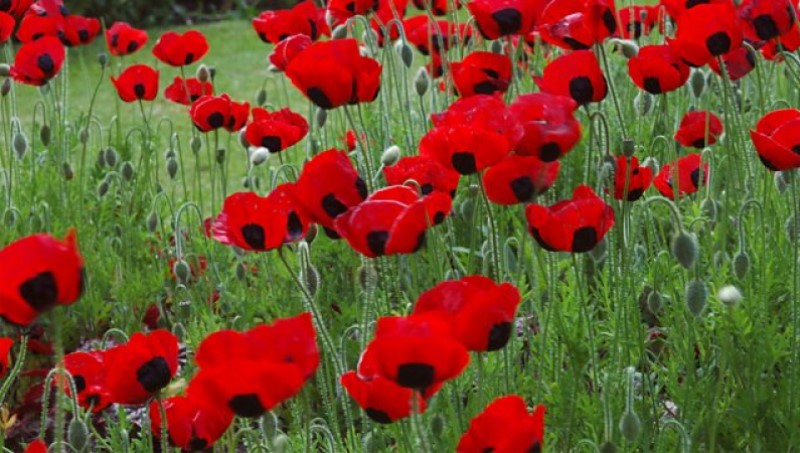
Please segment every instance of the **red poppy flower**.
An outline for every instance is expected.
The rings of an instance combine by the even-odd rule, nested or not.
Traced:
[[[706,111],[692,111],[686,113],[682,119],[678,131],[674,134],[674,139],[683,146],[696,148],[700,149],[715,144],[724,130],[722,122],[714,113]]]
[[[713,4],[703,4],[695,6],[681,14],[677,21],[677,31],[674,39],[667,38],[667,42],[684,62],[692,66],[698,67],[704,65],[717,56],[721,56],[738,48],[742,42],[742,30],[737,19],[735,8],[731,2]]]
[[[614,198],[618,200],[627,199],[627,201],[635,201],[639,199],[650,186],[653,178],[652,170],[647,166],[639,166],[639,161],[634,155],[629,159],[624,156],[617,156],[616,163],[614,185]]]
[[[297,186],[293,183],[286,183],[278,186],[264,198],[253,192],[239,192],[226,197],[222,211],[212,225],[213,238],[224,244],[254,251],[268,251],[279,247],[287,243],[295,242],[303,238],[307,232],[311,222],[308,216],[296,201]]]
[[[171,31],[162,34],[152,50],[154,56],[164,63],[174,67],[178,67],[186,65],[190,65],[201,60],[207,53],[209,49],[208,43],[204,35],[200,32],[196,30],[190,30],[182,34]]]
[[[34,2],[29,2],[30,8],[24,13],[27,15],[34,15],[46,17],[58,17],[71,15],[64,3],[63,0],[37,0]]]
[[[252,20],[252,24],[260,39],[266,43],[276,44],[294,35],[304,35],[315,41],[322,35],[330,36],[330,30],[325,20],[325,10],[317,7],[315,3],[309,0],[304,0],[290,9],[270,11],[265,11]]]
[[[512,395],[498,398],[485,407],[483,412],[471,420],[469,428],[461,438],[456,449],[456,453],[480,453],[489,451],[500,452],[543,452],[545,406],[537,405],[530,414],[524,401],[520,396]]]
[[[465,44],[471,39],[471,27],[467,27],[467,24],[462,23],[457,25],[444,20],[432,21],[425,15],[419,15],[407,19],[403,21],[407,41],[416,47],[418,51],[424,55],[437,55],[442,52],[446,52],[449,48],[460,40]]]
[[[572,50],[590,49],[594,44],[600,43],[606,38],[616,33],[618,28],[617,24],[616,11],[613,1],[601,0],[584,0],[580,1],[568,0],[554,0],[546,4],[537,27],[543,41],[562,48]]]
[[[656,5],[634,5],[621,8],[618,13],[621,33],[623,38],[628,39],[639,39],[640,37],[649,35],[652,30],[658,25],[659,21],[660,8]]]
[[[375,13],[370,20],[370,26],[372,30],[376,32],[379,46],[383,46],[387,38],[392,41],[397,40],[400,36],[400,27],[397,23],[402,21],[406,14],[408,0],[377,0],[376,4]]]
[[[566,154],[581,140],[581,125],[575,118],[573,113],[579,105],[570,97],[543,93],[521,94],[509,107],[510,111],[522,125],[524,129],[524,135],[515,148],[516,153],[522,155],[537,156],[544,162],[554,161]]]
[[[327,3],[327,13],[331,19],[331,25],[335,27],[342,24],[348,19],[357,15],[366,16],[377,9],[379,5],[379,0],[332,0]]]
[[[159,320],[161,316],[160,310],[156,304],[150,304],[147,308],[141,322],[150,329],[153,330],[157,329]]]
[[[659,0],[659,6],[663,6],[667,13],[672,19],[677,20],[686,11],[697,6],[705,4],[717,4],[730,3],[730,0],[705,0],[701,1],[693,0]]]
[[[512,76],[512,66],[510,58],[505,55],[489,52],[477,51],[468,55],[460,62],[451,63],[451,72],[456,89],[460,96],[466,97],[478,94],[492,94],[496,92],[505,93],[510,85]]]
[[[505,0],[500,1],[492,0],[473,0],[466,5],[474,19],[479,31],[487,40],[495,40],[502,36],[519,34],[523,35],[529,33],[533,28],[535,22],[546,5],[545,1]]]
[[[347,130],[343,141],[347,150],[350,151],[355,151],[357,144],[357,138],[356,133],[352,130]]]
[[[438,16],[445,16],[448,12],[451,5],[450,0],[434,0],[431,2],[424,0],[412,0],[415,7],[420,10],[425,11],[429,5],[431,11],[433,15]],[[459,0],[455,0],[454,2],[456,9],[461,9],[462,4]]]
[[[694,153],[682,157],[677,160],[677,166],[678,177],[677,186],[679,193],[679,197],[690,194],[695,193],[708,178],[709,165],[706,162],[703,166],[702,174],[700,169],[701,159],[700,153]],[[674,198],[673,185],[674,187],[674,178],[673,169],[675,166],[675,161],[663,166],[653,181],[653,184],[663,196],[672,199]]]
[[[293,35],[279,42],[274,48],[268,58],[270,63],[276,67],[280,71],[284,72],[293,58],[312,44],[312,39],[305,35]]]
[[[118,78],[111,76],[111,80],[115,87],[119,96],[123,101],[128,103],[142,100],[149,101],[154,100],[158,93],[159,73],[158,71],[145,64],[135,64],[123,70]]]
[[[31,15],[26,15],[21,20],[15,35],[20,42],[26,43],[40,39],[47,36],[58,38],[64,35],[64,22],[62,17],[51,17]]]
[[[48,453],[48,447],[46,443],[41,439],[37,438],[28,444],[23,453]]]
[[[746,37],[754,41],[766,41],[787,33],[795,24],[797,12],[796,7],[790,0],[743,0],[737,10]]]
[[[557,178],[560,165],[559,161],[544,162],[535,156],[526,156],[514,154],[510,154],[497,164],[488,169],[483,175],[483,182],[489,200],[500,205],[510,205],[528,202],[551,187]]]
[[[514,317],[521,298],[519,291],[509,283],[498,284],[488,278],[481,276],[469,276],[459,280],[442,282],[420,295],[413,309],[413,314],[430,313],[444,316],[453,327],[454,335],[471,351],[495,351],[504,348],[512,334]]]
[[[202,132],[209,132],[216,129],[224,128],[230,132],[235,132],[243,128],[247,122],[250,112],[250,107],[248,102],[240,103],[231,100],[227,93],[220,96],[202,96],[191,104],[190,115],[195,126]]]
[[[12,346],[13,348],[14,341],[13,339],[6,337],[0,337],[0,377],[4,377],[8,372],[10,365],[10,353]]]
[[[800,48],[800,27],[796,21],[795,25],[786,33],[777,38],[768,41],[760,50],[765,59],[781,61],[783,57],[777,54],[782,50],[793,52],[799,48]]]
[[[763,116],[758,122],[755,129],[750,131],[750,135],[761,162],[769,169],[775,171],[784,171],[800,167],[800,110],[794,109],[783,109],[773,111]]]
[[[529,232],[544,249],[550,251],[562,251],[576,253],[583,253],[591,250],[599,243],[614,224],[615,218],[613,209],[588,186],[581,185],[574,190],[572,199],[561,201],[549,207],[536,204],[529,204],[526,209],[526,216],[530,227]]]
[[[102,351],[92,351],[90,352],[74,352],[64,356],[64,366],[73,378],[79,404],[86,409],[91,407],[93,413],[100,413],[112,403],[112,397],[106,386],[104,355]],[[65,387],[66,393],[70,394],[69,387]]]
[[[468,364],[470,359],[469,353],[463,344],[453,336],[452,327],[441,317],[431,314],[419,314],[406,317],[382,317],[378,319],[374,338],[369,344],[360,359],[358,369],[359,376],[368,379],[378,376],[388,379],[403,387],[423,392],[427,389],[454,378],[461,374]]]
[[[210,448],[227,430],[233,419],[233,413],[215,407],[211,407],[196,399],[180,396],[174,396],[163,401],[164,409],[166,415],[169,443],[183,451],[200,451]],[[151,432],[156,439],[160,439],[162,433],[161,418],[161,412],[157,402],[153,401],[150,406],[151,422]]]
[[[683,86],[688,79],[691,69],[674,54],[670,46],[664,45],[648,45],[640,48],[639,53],[628,60],[628,73],[632,81],[640,88],[652,94],[659,94],[673,91]]]
[[[167,330],[156,330],[148,334],[134,333],[127,343],[107,350],[104,354],[104,364],[106,372],[106,386],[112,397],[112,401],[121,404],[142,404],[152,397],[158,391],[167,386],[176,373],[178,366],[178,338]]]
[[[377,97],[380,86],[381,66],[376,60],[361,56],[357,41],[353,39],[341,39],[315,43],[296,55],[289,64],[285,72],[294,85],[316,105],[321,108],[330,109],[345,105],[373,101]]]
[[[384,176],[389,185],[401,185],[412,179],[419,185],[420,191],[424,196],[436,192],[448,194],[451,198],[455,197],[460,178],[460,173],[445,167],[429,157],[419,156],[408,156],[402,158],[394,165],[382,168]]]
[[[6,0],[0,4],[0,10],[9,14],[14,17],[19,18],[28,11],[34,0]]]
[[[273,154],[284,150],[294,145],[305,137],[309,129],[308,123],[304,117],[286,108],[271,113],[262,108],[254,108],[252,112],[253,120],[246,128],[245,137],[252,146],[267,148]]]
[[[37,86],[43,85],[58,74],[61,69],[65,56],[65,50],[58,38],[47,36],[35,41],[24,43],[17,51],[14,63],[10,68],[10,74],[16,82]]]
[[[722,56],[722,58],[728,77],[731,81],[736,81],[748,74],[754,69],[756,64],[755,53],[750,47],[742,46],[733,51]],[[713,59],[709,61],[709,67],[718,75],[722,75],[718,59]]]
[[[142,49],[149,39],[147,32],[145,30],[137,29],[124,22],[116,22],[105,32],[107,46],[112,55],[119,56],[130,55]]]
[[[201,82],[195,77],[184,79],[180,77],[175,77],[172,83],[165,89],[164,96],[169,100],[178,104],[185,105],[190,105],[199,98],[205,96],[211,96],[213,93],[213,84],[210,82]]]
[[[5,43],[9,39],[13,32],[16,24],[15,20],[13,16],[7,13],[0,11],[0,44]]]
[[[421,156],[433,158],[442,165],[464,175],[473,174],[497,163],[510,153],[523,136],[524,129],[499,97],[487,95],[477,95],[455,101],[445,112],[431,116],[435,126],[422,139],[419,146]]]
[[[78,15],[70,15],[63,18],[63,33],[58,36],[66,47],[74,47],[91,43],[100,32],[100,23],[98,19],[85,17]]]
[[[403,387],[388,379],[378,376],[371,379],[361,379],[356,372],[351,371],[341,376],[340,382],[350,396],[365,412],[370,419],[380,424],[387,424],[410,416],[413,409],[412,398],[417,399],[416,406],[419,413],[424,413],[427,404],[421,394],[411,389]]]
[[[406,186],[391,186],[375,192],[363,202],[336,218],[334,225],[337,233],[347,241],[353,249],[365,256],[373,258],[378,256],[415,253],[424,243],[425,233],[429,226],[437,225],[443,221],[452,209],[452,202],[448,194],[434,193],[420,199],[416,190]]]
[[[35,320],[38,314],[57,305],[68,305],[74,303],[82,295],[84,288],[84,264],[78,250],[74,228],[70,229],[63,242],[45,234],[36,234],[17,240],[0,251],[0,317],[15,325],[26,326]]]
[[[607,85],[605,76],[601,70],[596,55],[590,50],[578,50],[567,54],[563,55],[550,62],[544,69],[543,76],[534,80],[542,91],[546,93],[570,97],[580,105],[602,101],[607,93]]]
[[[306,162],[298,179],[295,194],[297,200],[304,209],[311,217],[313,221],[329,229],[334,229],[334,219],[346,212],[349,208],[358,204],[367,197],[367,187],[364,181],[358,174],[344,150],[330,149],[319,154]]]

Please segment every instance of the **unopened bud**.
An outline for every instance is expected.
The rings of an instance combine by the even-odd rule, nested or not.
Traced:
[[[89,432],[85,422],[78,416],[73,418],[68,427],[68,433],[67,438],[70,445],[74,450],[80,452],[85,450],[88,442]]]
[[[98,64],[102,67],[105,67],[108,63],[109,58],[107,54],[105,52],[101,52],[97,54],[97,60]]]
[[[159,218],[158,214],[154,211],[149,214],[149,215],[146,222],[147,228],[149,232],[154,233],[156,230],[158,226],[159,222]]]
[[[749,269],[750,265],[750,258],[746,251],[740,250],[734,255],[733,262],[733,268],[735,276],[740,280],[744,279]]]
[[[504,50],[504,45],[502,41],[498,40],[495,40],[491,42],[490,49],[491,52],[497,54],[503,54],[505,49]]]
[[[4,212],[3,217],[3,223],[8,227],[12,227],[16,224],[17,220],[17,214],[15,210],[12,209],[8,209]]]
[[[23,159],[25,155],[28,148],[28,140],[23,132],[19,131],[20,132],[15,133],[13,139],[13,147],[15,152],[18,159]]]
[[[202,146],[201,138],[200,140],[199,136],[194,136],[190,141],[190,148],[194,154],[198,154],[200,150]]]
[[[717,202],[711,199],[704,199],[701,205],[701,209],[708,219],[712,221],[716,221],[718,216],[718,207]]]
[[[178,161],[173,158],[168,160],[167,159],[166,169],[168,174],[171,179],[175,178],[179,169]]]
[[[620,421],[619,427],[623,437],[630,442],[634,442],[638,437],[641,431],[641,422],[639,416],[631,409],[627,409],[624,413]]]
[[[635,141],[632,139],[624,139],[622,145],[622,149],[623,155],[629,158],[635,155]]]
[[[686,305],[690,313],[696,317],[699,317],[706,305],[708,294],[708,290],[704,281],[700,280],[692,280],[687,285],[685,289],[685,297]]]
[[[0,77],[9,77],[10,75],[10,65],[5,63],[1,63],[3,64],[0,64]]]
[[[43,124],[40,129],[40,140],[45,147],[49,146],[51,138],[51,129],[48,124]]]
[[[425,68],[420,68],[417,72],[414,78],[414,84],[416,92],[420,96],[424,96],[427,92],[430,86],[430,78],[428,73]]]
[[[62,174],[65,180],[69,181],[73,179],[74,177],[74,172],[71,166],[68,162],[64,162],[62,166]]]
[[[133,178],[135,173],[133,164],[129,161],[125,161],[122,165],[120,171],[122,176],[125,181],[131,181]]]
[[[182,260],[177,260],[173,266],[173,272],[175,276],[179,283],[186,284],[191,278],[192,274],[191,269],[188,263],[181,259]]]
[[[408,44],[401,40],[395,44],[395,50],[401,58],[402,62],[407,68],[411,66],[413,62],[413,52],[411,48]]]
[[[626,58],[630,59],[638,55],[639,50],[639,46],[633,41],[629,40],[617,40],[617,47],[622,55]]]
[[[385,150],[381,156],[381,161],[384,166],[390,166],[395,165],[400,158],[401,154],[401,151],[399,147],[395,145],[392,145]]]
[[[691,268],[697,259],[699,246],[696,235],[693,233],[688,233],[682,230],[681,229],[673,238],[671,245],[671,250],[672,254],[675,258],[683,267],[687,269]]]
[[[689,81],[689,85],[692,93],[695,98],[699,98],[702,94],[705,89],[706,85],[706,80],[704,75],[702,71],[698,69],[694,69],[690,77]]]
[[[238,280],[243,281],[245,280],[248,272],[246,264],[242,262],[238,262],[235,268],[235,275]]]
[[[262,106],[266,104],[268,99],[266,90],[267,89],[261,88],[257,94],[256,99],[257,105]]]
[[[102,180],[104,181],[101,181],[97,188],[97,193],[100,198],[104,197],[107,193],[110,187],[108,182],[106,180]]]
[[[105,152],[104,160],[107,166],[111,167],[115,167],[118,161],[118,155],[116,151],[112,148],[108,148]]]
[[[319,289],[321,278],[319,273],[317,269],[312,265],[308,265],[301,272],[301,280],[306,288],[306,289],[311,296],[315,296]]]
[[[2,85],[0,85],[0,95],[2,95],[2,97],[6,97],[10,92],[12,87],[11,79],[7,78],[3,80]]]
[[[251,152],[250,157],[251,164],[254,166],[258,166],[264,163],[268,159],[269,155],[269,150],[263,147],[254,148]]]
[[[218,164],[222,165],[225,161],[227,152],[226,153],[226,149],[222,148],[220,148],[216,150],[215,155],[215,160]]]
[[[634,99],[634,107],[639,116],[644,116],[648,115],[651,111],[653,106],[653,97],[651,94],[644,91],[640,91]]]
[[[743,298],[742,294],[738,288],[732,285],[726,285],[719,290],[717,295],[720,301],[727,307],[732,308],[739,304]]]
[[[365,264],[358,268],[358,279],[362,290],[368,293],[373,292],[377,286],[377,282],[378,276],[376,271],[374,267],[370,262],[366,262]]]
[[[653,289],[648,296],[647,301],[647,306],[651,313],[658,314],[661,310],[663,306],[663,302],[661,294]]]
[[[318,128],[322,128],[326,125],[328,115],[327,114],[327,110],[322,108],[318,108],[315,113],[315,118],[316,124]]]
[[[208,66],[204,64],[200,64],[196,72],[196,76],[199,81],[203,83],[207,82],[210,80],[211,76]]]
[[[436,414],[432,417],[431,424],[431,432],[436,439],[440,438],[444,430],[445,425],[445,421],[441,414]]]
[[[332,34],[332,38],[330,39],[343,39],[347,38],[348,34],[347,26],[344,24],[337,26],[333,29]]]

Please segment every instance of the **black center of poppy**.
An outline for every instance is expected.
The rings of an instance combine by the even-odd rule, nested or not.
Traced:
[[[338,232],[332,229],[325,227],[323,227],[324,232],[326,236],[333,240],[337,240],[342,238],[341,237]]]
[[[497,91],[500,91],[498,87],[492,81],[486,80],[473,85],[473,90],[475,94],[482,94],[489,95]]]
[[[661,88],[659,79],[656,77],[646,77],[643,82],[644,87],[645,91],[646,91],[652,94],[659,94],[663,92]]]
[[[190,52],[186,54],[184,62],[184,65],[189,65],[193,63],[194,61],[194,54]]]
[[[586,76],[578,76],[569,81],[569,88],[570,96],[579,104],[583,105],[591,101],[594,93],[594,89],[591,80]]]
[[[492,447],[487,447],[482,450],[482,453],[492,453],[496,450]]]
[[[355,185],[360,197],[362,200],[366,199],[368,194],[368,190],[367,186],[365,182],[361,177],[357,177],[356,180]]]
[[[346,4],[345,5],[345,9],[349,12],[353,14],[355,14],[355,2],[351,2]]]
[[[439,211],[434,215],[433,220],[433,225],[437,225],[443,222],[446,216],[447,215],[443,212]]]
[[[262,138],[260,143],[262,147],[267,148],[269,151],[274,153],[282,150],[282,142],[280,137],[276,136],[266,136]]]
[[[779,170],[775,165],[770,162],[763,156],[759,154],[758,156],[761,162],[770,170],[775,171]]]
[[[316,24],[313,20],[309,19],[308,21],[310,30],[310,37],[312,41],[316,40],[318,36],[318,29]]]
[[[755,52],[753,51],[748,47],[747,49],[746,47],[746,52],[745,56],[746,60],[747,61],[750,68],[754,68],[756,64],[755,56]]]
[[[366,408],[365,412],[369,418],[377,423],[382,424],[388,424],[392,422],[392,420],[386,412],[377,409],[371,408]]]
[[[474,155],[468,152],[455,152],[451,158],[451,162],[454,168],[458,172],[463,175],[468,175],[477,172],[476,160]]]
[[[225,123],[225,116],[220,112],[215,112],[209,115],[207,120],[208,124],[211,128],[216,129],[222,127]]]
[[[483,68],[482,70],[488,77],[492,78],[497,79],[500,77],[498,72],[492,69],[487,68]]]
[[[246,242],[248,246],[255,250],[263,250],[265,247],[265,232],[262,226],[255,224],[250,224],[242,226],[241,233],[245,242]]]
[[[431,365],[422,363],[406,363],[398,366],[397,373],[397,383],[403,387],[417,389],[423,389],[430,386],[434,383],[435,370]]]
[[[572,251],[576,253],[582,253],[591,250],[596,246],[598,241],[597,232],[594,227],[587,226],[577,229],[573,234],[572,247]]]
[[[507,345],[511,335],[512,326],[510,322],[503,322],[493,325],[490,331],[488,338],[487,351],[496,351]]]
[[[791,149],[793,153],[800,155],[800,144],[793,146]]]
[[[711,1],[709,0],[687,0],[685,4],[687,10],[695,6],[702,4],[707,4]]]
[[[85,30],[79,30],[78,35],[80,42],[84,43],[88,41],[90,37],[89,31]]]
[[[97,408],[100,406],[101,402],[102,401],[100,396],[96,394],[93,394],[86,396],[85,400],[87,405],[94,407],[92,408]]]
[[[606,9],[602,16],[603,24],[610,34],[612,34],[617,30],[617,25],[616,18],[614,14],[610,9]]]
[[[752,22],[758,37],[762,40],[768,40],[780,35],[777,24],[771,16],[767,14],[763,14],[754,18]]]
[[[643,31],[642,28],[642,23],[638,21],[635,21],[628,24],[628,31],[634,39],[637,39],[641,37]]]
[[[347,206],[337,199],[333,193],[331,193],[322,198],[321,203],[323,209],[328,216],[332,218],[335,218],[347,211]]]
[[[82,391],[86,389],[86,382],[84,377],[80,375],[73,375],[73,380],[75,385],[75,389],[77,393],[81,393]]]
[[[171,378],[171,373],[168,365],[165,359],[159,356],[152,359],[145,363],[137,369],[136,376],[137,380],[140,384],[147,392],[152,393],[161,389],[168,385]]]
[[[641,188],[637,188],[628,191],[627,198],[628,201],[635,201],[639,199],[644,194],[644,190]]]
[[[112,47],[116,48],[119,44],[119,35],[118,33],[112,35],[110,41],[111,47]]]
[[[529,449],[528,449],[526,453],[541,453],[541,451],[542,451],[540,442],[538,440],[534,442],[533,446]]]
[[[423,195],[427,195],[433,192],[433,188],[432,184],[428,183],[427,183],[420,186],[420,191]]]
[[[143,98],[145,95],[146,89],[144,85],[140,83],[139,84],[135,84],[133,88],[134,90],[134,94],[135,94],[137,98]]]
[[[699,188],[700,184],[702,183],[701,178],[702,178],[700,170],[700,168],[699,168],[692,170],[690,178],[695,188]]]
[[[133,41],[130,41],[128,45],[126,51],[127,49],[127,53],[132,53],[136,51],[138,49],[139,45],[137,42]]]
[[[296,239],[302,236],[303,230],[303,225],[298,215],[294,211],[290,211],[288,215],[287,224],[287,235],[292,239]]]
[[[417,242],[412,252],[416,252],[420,250],[425,244],[426,240],[426,231],[423,230],[418,236],[417,238]]]
[[[722,55],[730,51],[730,48],[732,43],[730,38],[726,32],[722,31],[710,35],[706,40],[705,43],[708,50],[713,56],[717,56]]]
[[[527,176],[521,176],[511,181],[510,186],[516,198],[519,202],[523,202],[531,200],[535,192],[535,187],[531,178]]]
[[[557,143],[553,142],[549,142],[543,144],[540,149],[539,156],[540,160],[544,162],[550,162],[556,160],[560,157],[561,153],[560,147]]]
[[[255,394],[246,394],[242,395],[236,395],[228,401],[228,405],[235,414],[242,417],[253,418],[263,415],[266,410],[261,403],[257,395]]]
[[[49,54],[42,54],[37,59],[37,67],[46,75],[52,75],[55,69],[55,64],[52,58]]]
[[[384,255],[385,251],[385,247],[387,242],[389,238],[389,231],[374,231],[367,234],[367,245],[370,251],[374,254],[378,256]]]
[[[306,92],[308,98],[316,105],[321,108],[325,109],[329,109],[333,108],[333,104],[322,89],[315,87],[309,87]]]
[[[563,42],[573,50],[585,50],[590,48],[590,46],[584,43],[579,41],[572,37],[566,36],[561,38]]]
[[[500,35],[508,35],[515,34],[521,30],[522,14],[517,9],[511,8],[506,8],[494,12],[491,16],[496,23],[500,31]]]
[[[692,142],[692,146],[696,148],[701,148],[705,147],[705,143],[706,143],[704,138],[698,138]]]
[[[51,272],[47,271],[39,274],[23,282],[19,287],[19,293],[25,302],[38,312],[44,311],[57,303],[58,295],[58,290],[56,281],[54,276]]]
[[[208,442],[204,439],[198,438],[196,437],[192,437],[189,444],[189,451],[199,451],[203,450],[208,446]]]

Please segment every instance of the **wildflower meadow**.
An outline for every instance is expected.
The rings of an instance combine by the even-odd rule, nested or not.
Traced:
[[[462,453],[795,451],[800,443],[800,174],[800,25],[794,0],[663,0],[642,2],[598,0],[307,0],[265,10],[248,1],[229,2],[240,16],[188,23],[138,24],[64,0],[4,0],[0,2],[0,443],[3,452],[457,452]]]

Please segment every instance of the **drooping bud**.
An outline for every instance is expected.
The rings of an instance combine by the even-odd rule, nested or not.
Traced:
[[[62,174],[65,180],[69,181],[73,179],[74,177],[74,172],[71,165],[67,162],[64,162],[62,166]]]
[[[235,275],[238,280],[243,281],[245,280],[248,272],[246,264],[242,262],[238,262],[235,268]]]
[[[745,250],[740,250],[734,255],[732,264],[733,266],[734,273],[739,280],[744,279],[749,269],[750,265],[750,258]]]
[[[629,59],[634,57],[638,55],[639,50],[639,46],[633,41],[629,40],[618,40],[617,47],[625,58]]]
[[[215,160],[218,164],[222,165],[225,161],[227,152],[226,153],[226,149],[222,148],[220,148],[216,150],[215,155]]]
[[[607,441],[602,444],[599,446],[600,453],[617,453],[617,448],[615,444],[611,441]]]
[[[395,45],[395,50],[400,57],[403,63],[407,68],[412,66],[413,60],[413,52],[410,46],[404,41],[400,40]]]
[[[195,154],[198,154],[201,149],[202,145],[202,142],[199,136],[194,136],[190,141],[190,147],[191,151]]]
[[[679,230],[673,238],[671,245],[671,251],[673,256],[684,268],[689,269],[691,268],[697,259],[699,246],[696,235],[682,230]]]
[[[89,127],[84,127],[80,130],[79,135],[79,139],[80,143],[85,145],[88,141],[90,137],[90,132],[88,128]]]
[[[124,180],[129,181],[133,179],[135,173],[133,164],[130,161],[126,161],[122,164],[120,172]]]
[[[105,180],[101,181],[97,188],[97,193],[100,198],[104,197],[107,193],[110,187],[108,182],[104,179]]]
[[[49,146],[51,138],[51,129],[49,125],[45,124],[43,124],[40,129],[40,140],[45,147]]]
[[[321,278],[318,270],[312,265],[310,264],[301,271],[301,280],[306,288],[308,292],[312,297],[315,296],[318,291],[320,286]]]
[[[686,305],[690,313],[696,317],[699,317],[706,305],[708,296],[708,290],[704,281],[700,280],[692,280],[687,285],[685,289],[685,297]]]
[[[440,438],[444,430],[445,425],[445,421],[441,414],[436,414],[432,417],[431,424],[431,432],[434,438]]]
[[[702,94],[706,87],[706,80],[705,76],[702,71],[698,69],[693,69],[689,81],[689,85],[692,93],[695,98],[699,98]]]
[[[173,266],[173,272],[175,276],[179,283],[185,284],[191,279],[192,275],[191,269],[188,263],[182,259],[178,259]]]
[[[28,148],[28,139],[22,131],[19,131],[14,134],[13,141],[13,147],[17,157],[21,161],[24,157]]]
[[[250,161],[253,166],[258,166],[264,163],[268,159],[269,155],[269,150],[263,147],[253,148],[250,155]]]
[[[4,213],[3,216],[3,224],[7,226],[8,227],[12,227],[16,224],[17,220],[17,214],[15,210],[11,209],[7,209]]]
[[[624,412],[619,424],[619,428],[624,438],[630,442],[634,442],[638,437],[641,431],[641,422],[639,416],[630,408]]]
[[[168,175],[171,179],[175,179],[179,169],[178,161],[176,159],[172,158],[168,160],[167,161],[166,168]]]
[[[347,38],[348,34],[348,30],[346,24],[341,24],[343,25],[336,26],[332,31],[331,39],[343,39]]]
[[[5,63],[1,63],[3,64],[0,64],[0,77],[9,77],[10,75],[10,65]]]
[[[424,96],[427,92],[430,86],[430,77],[427,71],[423,66],[417,72],[414,78],[414,84],[416,92],[420,96]]]
[[[656,314],[660,312],[663,307],[663,302],[661,294],[653,289],[648,296],[647,301],[647,306],[651,313]]]
[[[148,215],[148,216],[146,224],[149,232],[154,233],[157,229],[159,222],[159,218],[158,214],[154,211]]]
[[[318,108],[315,113],[315,119],[317,127],[321,129],[322,128],[324,127],[327,121],[327,117],[328,117],[326,109]]]
[[[111,168],[115,167],[118,161],[118,155],[116,151],[112,148],[108,148],[105,152],[104,160],[107,166],[111,167]]]
[[[256,98],[256,102],[258,106],[264,106],[267,102],[267,93],[266,89],[262,88],[258,91]]]
[[[392,145],[385,150],[381,156],[381,161],[384,166],[390,166],[395,165],[400,158],[401,154],[401,151],[399,147],[395,145]]]
[[[208,66],[204,64],[200,64],[196,72],[196,76],[199,81],[203,83],[207,82],[210,80],[211,76]]]
[[[359,284],[362,290],[368,293],[374,291],[377,286],[377,282],[378,276],[375,267],[369,262],[365,262],[358,270],[358,276]]]
[[[89,431],[84,421],[78,416],[73,418],[68,427],[68,433],[67,438],[69,443],[74,450],[78,452],[84,451],[87,447],[89,436]]]
[[[504,47],[504,43],[500,40],[495,40],[491,42],[490,46],[490,50],[492,53],[499,54],[503,54],[505,50]]]

